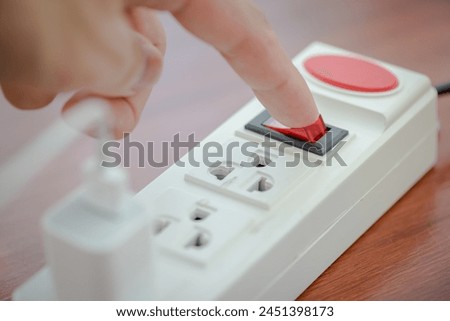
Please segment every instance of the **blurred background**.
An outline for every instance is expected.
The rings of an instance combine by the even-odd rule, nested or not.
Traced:
[[[450,1],[444,0],[357,0],[256,0],[266,14],[291,58],[313,41],[321,41],[429,75],[433,84],[450,81]],[[430,260],[428,247],[449,250],[448,216],[445,232],[438,225],[421,240],[416,240],[406,252],[420,254],[411,261],[409,256],[400,256],[405,249],[398,246],[383,248],[383,252],[369,253],[370,245],[376,243],[394,246],[386,239],[398,237],[398,230],[391,230],[391,234],[381,232],[387,226],[404,223],[408,214],[422,205],[429,216],[423,217],[420,222],[433,222],[444,219],[443,213],[450,209],[447,198],[450,194],[450,129],[450,99],[446,97],[439,100],[441,121],[445,120],[441,134],[441,149],[436,173],[431,173],[416,195],[429,194],[433,198],[420,204],[410,203],[417,197],[408,195],[389,214],[400,213],[385,223],[380,222],[352,248],[340,260],[300,298],[309,299],[369,299],[450,298],[450,272],[441,266],[429,267],[413,275],[414,265]],[[252,93],[224,61],[217,52],[182,29],[170,15],[162,13],[160,17],[166,30],[168,45],[163,74],[147,103],[139,125],[131,135],[131,140],[145,142],[154,141],[154,160],[161,160],[161,142],[171,140],[178,132],[183,139],[193,132],[197,140],[201,140],[252,98]],[[75,143],[69,146],[61,156],[56,159],[24,190],[19,199],[0,211],[0,299],[8,299],[13,289],[40,268],[44,262],[39,226],[40,217],[49,206],[73,189],[81,182],[79,165],[92,153],[94,142],[91,138],[81,136]],[[34,111],[22,111],[13,108],[0,96],[0,164],[58,118],[62,104],[67,97],[61,95],[48,108]],[[133,189],[138,192],[167,168],[137,168],[137,156],[133,153],[131,175]],[[399,257],[390,261],[390,269],[379,263],[386,250],[398,251]],[[448,195],[438,194],[438,184],[447,188]],[[362,269],[373,273],[353,274],[354,270]],[[374,254],[379,255],[376,260],[370,260]],[[29,166],[33,166],[33,160],[29,159]],[[439,206],[444,209],[435,212]]]

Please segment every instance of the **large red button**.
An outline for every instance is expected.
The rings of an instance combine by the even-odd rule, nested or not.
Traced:
[[[389,91],[395,89],[398,85],[398,80],[395,75],[385,68],[371,62],[358,58],[339,55],[322,55],[309,58],[304,62],[304,66],[307,71],[316,78],[328,84],[341,88],[353,91],[373,93]]]

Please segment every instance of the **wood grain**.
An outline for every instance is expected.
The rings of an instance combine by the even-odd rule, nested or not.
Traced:
[[[297,299],[303,300],[450,300],[450,97],[439,98],[439,114],[441,125],[438,164]],[[322,41],[427,74],[434,84],[450,80],[450,2],[443,0],[376,0],[285,0],[281,1],[261,0],[257,2],[266,13],[291,58],[314,40]],[[212,49],[185,32],[165,13],[160,16],[167,30],[168,46],[165,69],[161,80],[148,102],[139,126],[131,136],[133,140],[155,141],[154,158],[161,157],[161,142],[172,140],[173,134],[180,133],[182,138],[194,132],[196,139],[202,139],[252,97],[251,92]],[[43,266],[44,260],[39,227],[39,220],[46,208],[80,183],[78,166],[91,152],[93,141],[88,138],[81,138],[35,178],[17,200],[0,212],[0,299],[9,299],[15,288]],[[39,111],[25,112],[12,109],[2,98],[0,113],[0,163],[58,117],[61,103],[66,97],[61,97],[48,108]],[[131,171],[134,190],[139,190],[163,172],[166,168],[134,167]]]

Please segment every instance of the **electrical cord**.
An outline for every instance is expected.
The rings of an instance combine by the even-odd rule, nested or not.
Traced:
[[[438,95],[442,95],[450,93],[450,82],[448,82],[446,83],[440,84],[435,86],[435,87],[437,91]]]

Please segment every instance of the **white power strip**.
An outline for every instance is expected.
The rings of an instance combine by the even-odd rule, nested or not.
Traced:
[[[436,160],[438,123],[436,113],[436,93],[426,76],[368,58],[361,57],[388,70],[398,78],[398,86],[394,89],[376,93],[367,93],[339,88],[317,79],[304,69],[305,59],[319,55],[333,54],[354,57],[360,57],[352,53],[320,43],[313,43],[295,58],[294,62],[306,79],[326,123],[348,131],[341,144],[322,156],[278,142],[265,154],[259,144],[254,151],[261,157],[259,166],[242,166],[242,162],[248,163],[249,157],[235,147],[227,158],[217,159],[222,165],[209,167],[202,162],[203,146],[209,142],[218,142],[226,148],[232,143],[263,142],[263,136],[246,129],[245,125],[264,110],[257,100],[253,100],[205,139],[201,144],[182,159],[186,167],[173,166],[139,193],[137,197],[159,224],[159,232],[154,238],[155,250],[154,293],[147,299],[158,300],[292,300],[303,291],[433,166]],[[15,300],[40,300],[57,299],[49,270],[45,267],[13,294]],[[200,161],[199,167],[189,163],[188,157]],[[295,166],[286,166],[289,161],[301,161]],[[280,146],[284,146],[284,153],[280,153]],[[336,152],[345,164],[339,162]]]

